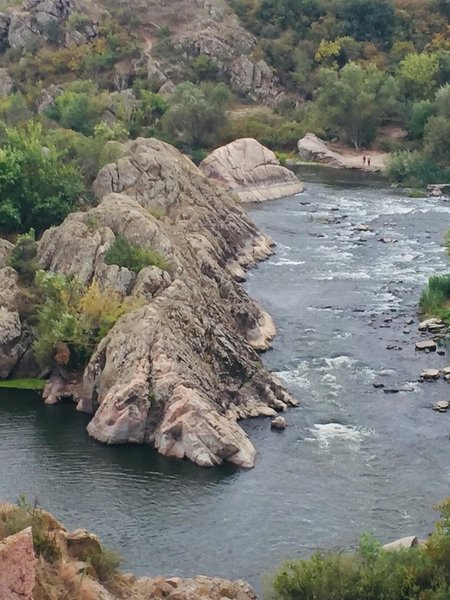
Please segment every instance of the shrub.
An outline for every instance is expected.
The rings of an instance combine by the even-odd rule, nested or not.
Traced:
[[[102,548],[99,552],[90,552],[81,557],[83,561],[89,562],[95,570],[97,576],[100,581],[104,583],[109,583],[116,573],[121,564],[122,560],[119,554],[112,550]]]
[[[280,568],[273,581],[271,599],[279,600],[444,600],[450,597],[450,564],[448,559],[450,551],[450,499],[436,508],[442,513],[435,530],[425,545],[397,551],[384,550],[371,535],[366,534],[362,537],[355,553],[317,553],[308,560],[289,561]]]
[[[37,247],[34,230],[32,229],[29,233],[18,236],[16,243],[11,253],[9,260],[9,266],[15,269],[24,283],[31,284],[34,280],[38,267],[38,262],[36,258],[37,254]]]
[[[117,236],[115,241],[106,254],[105,259],[106,264],[113,265],[117,265],[121,267],[125,267],[136,273],[148,266],[155,266],[163,270],[169,270],[170,266],[167,260],[159,253],[149,248],[142,248],[130,242],[123,236]]]
[[[406,185],[409,187],[421,187],[433,182],[445,182],[449,175],[433,160],[425,154],[419,152],[401,151],[391,156],[387,166],[387,175],[392,181]]]
[[[44,368],[49,368],[56,364],[66,364],[75,369],[84,367],[100,341],[108,332],[121,316],[142,306],[142,301],[130,297],[124,299],[114,290],[101,290],[96,280],[86,287],[77,279],[54,273],[39,271],[36,277],[36,289],[42,300],[37,312],[36,323],[37,338],[33,345],[33,351],[40,365]]]

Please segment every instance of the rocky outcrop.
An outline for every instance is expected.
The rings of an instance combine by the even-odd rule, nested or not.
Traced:
[[[294,173],[280,164],[274,153],[254,139],[250,138],[244,138],[235,141],[214,151],[201,163],[200,168],[205,175],[228,191],[236,195],[241,202],[259,202],[296,194],[303,191],[303,185],[297,178]]]
[[[34,552],[31,526],[21,532],[10,536],[0,542],[0,599],[7,600],[33,600],[33,590],[35,585],[36,573],[36,560]]]
[[[206,56],[213,59],[221,79],[227,81],[236,93],[245,95],[252,100],[268,105],[276,105],[282,96],[283,89],[273,69],[264,60],[253,57],[257,46],[257,39],[244,28],[225,0],[174,0],[169,3],[163,3],[158,0],[147,0],[146,11],[140,16],[151,27],[168,27],[172,32],[169,49],[161,48],[156,37],[147,41],[148,76],[154,91],[159,91],[164,85],[164,93],[170,93],[171,86],[186,79],[186,70],[191,68],[192,62],[199,56]],[[174,29],[173,25],[173,14],[182,15]]]
[[[312,133],[307,133],[298,143],[298,149],[299,155],[303,160],[316,162],[342,168],[346,166],[343,157],[338,153],[331,150],[325,142]]]
[[[77,12],[83,12],[83,6],[76,0],[26,0],[23,4],[21,10],[14,10],[8,15],[0,14],[0,47],[23,48],[31,51],[38,45],[45,41],[57,42],[61,44],[82,44],[96,38],[98,34],[98,26],[95,22],[88,19],[81,19],[77,27],[65,28],[66,23],[71,15]]]
[[[323,164],[331,167],[340,168],[353,169],[376,172],[383,171],[389,156],[387,152],[373,151],[367,152],[347,149],[341,150],[334,149],[331,145],[326,143],[314,134],[308,133],[302,139],[298,141],[298,152],[301,159]],[[362,159],[365,154],[370,159],[370,163]]]
[[[46,231],[39,245],[38,257],[43,268],[75,275],[86,283],[97,277],[101,285],[142,298],[142,307],[121,318],[99,345],[84,373],[78,409],[94,414],[87,430],[91,436],[105,443],[141,443],[153,445],[163,455],[189,459],[202,466],[213,466],[228,461],[243,467],[253,467],[256,451],[236,420],[262,415],[273,416],[295,403],[279,382],[263,366],[257,353],[268,348],[275,331],[272,319],[249,298],[240,284],[246,268],[271,254],[271,242],[257,230],[231,196],[218,190],[191,161],[173,148],[157,140],[138,139],[125,147],[127,156],[101,169],[93,187],[101,203],[88,212],[71,214],[61,226]],[[136,276],[125,268],[105,264],[105,254],[118,234],[141,246],[149,246],[165,256],[170,266],[168,272],[150,266]]]
[[[38,508],[26,509],[6,504],[0,504],[0,600],[33,600],[33,594],[37,598],[70,598],[100,600],[148,600],[165,598],[171,600],[256,600],[256,595],[246,582],[199,576],[191,579],[156,577],[137,578],[131,574],[125,574],[111,566],[106,583],[100,579],[94,566],[100,562],[105,550],[95,535],[83,529],[70,532],[50,514]],[[4,532],[2,527],[4,523],[29,523],[33,525],[14,535],[2,539]],[[47,552],[41,553],[37,562],[33,545],[32,529],[39,533],[40,546]],[[50,551],[52,555],[57,554],[60,560],[54,561],[47,557]]]

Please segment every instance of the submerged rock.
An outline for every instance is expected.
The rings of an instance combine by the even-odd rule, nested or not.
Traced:
[[[226,190],[235,193],[241,202],[259,202],[289,196],[303,191],[304,187],[292,171],[281,165],[273,152],[252,138],[244,138],[235,141],[214,151],[201,163],[200,168],[205,175],[221,185]]]
[[[237,422],[241,418],[274,415],[295,404],[280,382],[263,367],[258,352],[268,349],[276,331],[272,318],[250,299],[240,284],[245,269],[272,254],[272,242],[261,234],[230,195],[217,189],[194,164],[175,149],[157,140],[138,139],[125,147],[127,155],[102,169],[93,187],[101,203],[88,212],[72,214],[59,226],[45,232],[39,244],[38,258],[44,268],[75,275],[88,284],[94,277],[107,288],[113,280],[121,293],[141,296],[145,305],[121,318],[99,345],[84,373],[77,409],[94,414],[87,430],[92,437],[106,443],[149,443],[166,456],[189,459],[202,466],[213,466],[228,461],[243,467],[253,467],[256,456],[255,448]],[[170,272],[148,267],[131,280],[105,275],[105,254],[118,234],[143,247],[149,246],[166,257]]]
[[[447,412],[447,411],[450,407],[450,402],[448,401],[439,401],[434,405],[433,406],[433,410],[437,411],[438,412]]]

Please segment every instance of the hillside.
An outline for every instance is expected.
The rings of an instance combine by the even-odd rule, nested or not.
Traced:
[[[409,151],[394,161],[390,176],[400,182],[411,178],[416,185],[447,180],[449,148],[448,84],[450,75],[449,12],[448,0],[332,0],[283,0],[143,1],[29,0],[22,5],[4,1],[0,22],[0,80],[0,116],[7,126],[23,125],[37,118],[82,169],[89,184],[105,160],[102,156],[103,141],[153,135],[170,142],[200,161],[210,149],[240,137],[254,137],[272,149],[292,153],[299,138],[310,132],[358,149],[371,147],[384,151]]]

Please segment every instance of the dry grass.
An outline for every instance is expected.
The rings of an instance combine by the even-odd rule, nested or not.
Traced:
[[[54,565],[50,565],[41,558],[40,558],[37,565],[36,575],[37,575],[34,593],[34,600],[97,600],[98,596],[91,580],[72,563],[63,560]]]

